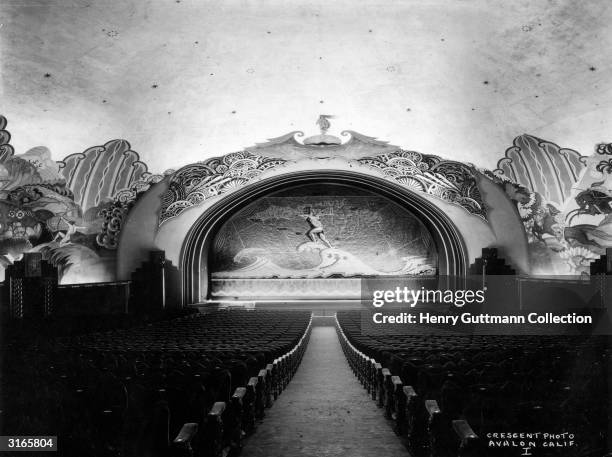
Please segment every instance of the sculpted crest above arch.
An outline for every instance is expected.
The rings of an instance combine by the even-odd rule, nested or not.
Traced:
[[[414,192],[424,193],[462,207],[468,212],[486,220],[486,209],[477,185],[476,175],[477,171],[473,165],[447,160],[437,156],[410,151],[353,131],[343,131],[340,135],[349,139],[343,143],[340,138],[325,133],[306,138],[303,142],[298,141],[304,134],[300,131],[294,131],[287,134],[236,152],[185,166],[171,176],[168,188],[163,195],[159,218],[159,225],[214,196],[226,193],[254,182],[266,171],[266,176],[290,164],[313,161],[340,160],[353,169],[357,167],[366,174],[385,178],[395,182]]]

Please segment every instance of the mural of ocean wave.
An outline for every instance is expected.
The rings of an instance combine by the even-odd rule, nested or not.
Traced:
[[[232,216],[218,232],[213,243],[210,267],[213,278],[343,278],[388,275],[413,275],[436,270],[438,259],[436,247],[428,230],[413,214],[381,196],[347,186],[328,184],[315,186],[309,185],[287,189],[257,201]]]
[[[319,250],[320,263],[312,268],[297,270],[284,268],[276,264],[264,255],[263,250],[250,248],[244,249],[237,254],[234,259],[236,263],[249,262],[246,266],[230,271],[213,272],[212,277],[216,279],[235,279],[260,278],[269,279],[276,278],[283,279],[357,277],[418,275],[432,275],[436,273],[436,268],[426,262],[426,257],[412,256],[403,257],[404,265],[400,269],[386,272],[375,269],[369,266],[356,256],[342,249],[324,247],[318,243],[308,242],[298,246],[298,251],[311,250]]]

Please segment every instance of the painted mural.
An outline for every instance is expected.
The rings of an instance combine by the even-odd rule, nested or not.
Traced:
[[[377,195],[342,186],[306,186],[260,199],[232,217],[219,232],[214,240],[211,266],[213,279],[280,278],[330,278],[396,275],[417,275],[436,274],[437,254],[433,240],[428,231],[416,217],[391,201]]]
[[[0,116],[0,224],[0,270],[3,278],[5,267],[23,256],[24,252],[41,252],[44,258],[60,268],[60,283],[77,283],[114,281],[117,240],[123,219],[137,198],[162,176],[152,175],[126,140],[113,140],[102,146],[91,147],[82,153],[71,155],[59,162],[54,161],[47,147],[35,147],[17,156],[9,143],[10,135],[6,129],[7,120]]]
[[[5,267],[29,252],[39,252],[59,268],[62,284],[111,281],[115,279],[116,250],[125,218],[138,199],[154,184],[168,178],[168,188],[161,198],[158,219],[160,225],[192,207],[256,181],[266,172],[270,176],[304,160],[331,160],[339,157],[351,166],[395,182],[415,192],[424,193],[457,206],[486,222],[488,211],[477,184],[478,170],[501,187],[516,207],[517,216],[522,219],[529,248],[530,273],[536,275],[588,275],[590,263],[612,246],[612,143],[598,144],[590,157],[527,134],[518,136],[493,171],[412,151],[351,131],[342,132],[347,142],[328,134],[329,118],[320,122],[321,134],[298,141],[304,133],[296,131],[240,151],[153,175],[126,140],[113,140],[55,162],[48,148],[39,146],[19,154],[13,149],[6,119],[0,115],[0,281]],[[216,277],[335,277],[398,274],[427,274],[436,268],[437,260],[430,237],[414,219],[376,196],[360,194],[353,190],[344,194],[321,194],[279,195],[263,199],[260,205],[241,212],[217,237],[214,264]]]
[[[531,273],[538,275],[588,275],[590,263],[605,253],[605,249],[612,246],[612,146],[608,144],[599,144],[591,157],[582,156],[576,151],[564,148],[529,135],[523,135],[516,138],[512,147],[507,150],[504,158],[499,161],[497,171],[484,173],[502,186],[514,203],[524,224],[529,246]]]

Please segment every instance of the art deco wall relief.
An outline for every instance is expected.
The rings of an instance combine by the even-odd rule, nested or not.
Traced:
[[[342,133],[350,139],[343,144],[339,138],[327,134],[325,129],[320,135],[306,138],[302,144],[295,139],[303,136],[303,132],[292,132],[246,150],[211,159],[181,168],[171,178],[169,188],[162,198],[162,206],[159,217],[160,224],[178,215],[186,209],[199,204],[205,200],[248,184],[261,176],[263,172],[273,170],[282,173],[282,166],[287,164],[304,163],[304,170],[309,168],[308,162],[329,159],[343,160],[347,169],[353,163],[363,165],[361,173],[386,177],[415,192],[425,193],[460,206],[470,213],[486,219],[486,212],[476,182],[474,166],[444,159],[437,156],[408,151],[350,130]],[[273,176],[274,172],[266,175]]]
[[[61,267],[62,283],[93,282],[114,280],[117,247],[123,225],[130,210],[154,184],[164,181],[165,189],[156,208],[152,209],[160,226],[180,217],[187,209],[201,207],[236,190],[260,181],[303,169],[349,170],[367,176],[386,179],[433,202],[445,202],[486,224],[492,209],[484,199],[478,183],[487,178],[497,184],[514,204],[528,240],[531,272],[537,274],[587,274],[590,261],[612,246],[612,147],[609,143],[598,144],[590,157],[529,135],[518,136],[493,171],[478,169],[471,165],[408,150],[353,131],[344,131],[337,137],[329,134],[329,120],[323,116],[319,121],[321,134],[305,138],[302,132],[295,131],[234,153],[212,158],[161,174],[152,173],[126,140],[112,140],[56,162],[48,148],[41,146],[17,154],[12,146],[7,119],[0,117],[0,271],[27,252],[42,252],[45,259]],[[280,244],[288,233],[272,230]],[[358,203],[346,201],[345,208],[359,207]],[[229,270],[219,267],[218,272],[234,271],[228,263]],[[232,259],[239,253],[232,251],[228,258]],[[369,265],[375,265],[373,258],[368,258]],[[302,231],[292,226],[290,232]]]
[[[27,252],[41,252],[44,258],[60,267],[61,281],[67,283],[95,282],[115,280],[115,250],[123,219],[136,199],[154,183],[161,180],[162,176],[149,173],[147,167],[126,140],[113,140],[103,145],[89,148],[82,153],[73,154],[58,162],[51,159],[51,152],[45,147],[36,147],[16,156],[9,142],[10,136],[5,129],[7,119],[0,117],[0,238],[0,260],[3,274],[4,267]]]

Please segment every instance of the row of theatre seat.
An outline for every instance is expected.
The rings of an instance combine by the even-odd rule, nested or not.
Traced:
[[[148,457],[220,456],[240,449],[244,437],[255,429],[256,422],[284,389],[297,369],[309,340],[312,318],[309,312],[226,310],[204,315],[196,314],[139,327],[47,341],[46,347],[8,348],[4,362],[3,380],[2,435],[58,435],[60,455]]]
[[[393,421],[394,429],[414,456],[444,457],[516,456],[523,452],[545,456],[602,457],[610,443],[609,391],[611,358],[609,337],[518,336],[432,335],[431,328],[418,330],[413,327],[408,332],[362,331],[360,311],[337,312],[336,327],[343,350],[354,373],[384,412],[385,417]],[[541,433],[532,439],[499,439],[502,433]],[[544,433],[567,433],[574,435],[570,444],[568,436],[546,439]],[[526,451],[519,447],[521,441],[534,443],[536,448]]]

